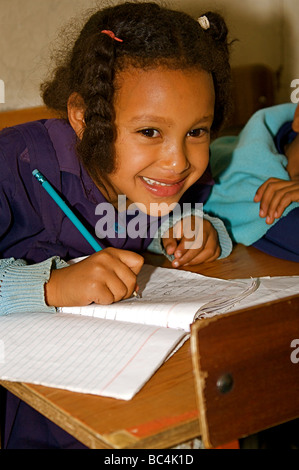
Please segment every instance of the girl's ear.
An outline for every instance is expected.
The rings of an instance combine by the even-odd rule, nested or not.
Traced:
[[[68,115],[68,119],[70,124],[74,130],[78,138],[81,139],[85,128],[86,127],[84,119],[85,105],[82,97],[77,93],[72,93],[69,98],[67,103]]]
[[[299,102],[296,108],[292,125],[292,129],[296,132],[299,133]]]

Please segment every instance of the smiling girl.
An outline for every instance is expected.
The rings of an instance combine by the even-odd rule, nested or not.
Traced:
[[[136,285],[136,279],[143,263],[142,253],[147,249],[166,254],[172,261],[173,267],[193,265],[227,256],[231,250],[231,241],[222,222],[199,211],[196,204],[205,202],[213,184],[209,171],[209,148],[211,136],[219,130],[228,112],[230,92],[230,69],[226,26],[221,16],[210,12],[195,19],[184,13],[163,8],[154,3],[128,3],[98,11],[90,17],[62,63],[57,66],[51,79],[41,86],[44,103],[62,115],[61,119],[43,120],[3,130],[0,136],[1,179],[0,248],[2,260],[0,265],[1,295],[0,314],[21,311],[55,312],[57,307],[88,304],[92,302],[107,304],[130,297]],[[101,238],[102,251],[93,254],[90,247],[32,176],[35,167],[41,171],[68,203],[93,234],[98,218],[96,207],[102,203],[112,204],[117,218],[122,214],[117,205],[119,196],[126,196],[126,209],[133,203],[145,212],[144,236],[120,236],[116,228],[114,236]],[[189,245],[190,237],[184,231],[183,219],[190,218],[190,225],[194,226],[198,218],[202,220],[202,244]],[[22,446],[35,433],[17,426],[10,434],[10,446]],[[156,236],[148,236],[152,218],[159,218],[159,229]],[[177,217],[173,207],[189,203],[193,208]],[[79,263],[69,266],[65,261],[82,255],[91,255]],[[41,434],[30,445],[35,446],[46,445]],[[165,231],[164,216],[172,220]],[[160,215],[155,209],[162,204],[164,209]],[[59,436],[60,447],[68,446]]]

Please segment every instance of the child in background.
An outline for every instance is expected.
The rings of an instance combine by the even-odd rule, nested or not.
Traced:
[[[264,252],[276,257],[292,261],[299,262],[299,136],[299,106],[289,103],[260,110],[251,117],[239,136],[228,136],[217,139],[211,144],[211,168],[215,183],[205,208],[208,213],[222,218],[234,242],[246,245],[252,245]]]
[[[2,257],[0,277],[1,287],[1,314],[19,311],[55,312],[59,306],[114,302],[130,297],[136,285],[136,277],[143,263],[142,252],[147,249],[163,252],[173,259],[173,267],[196,264],[227,256],[231,250],[231,241],[222,222],[194,209],[177,219],[173,214],[172,226],[165,235],[162,222],[159,231],[159,238],[148,236],[148,218],[158,216],[150,211],[154,203],[164,203],[166,217],[175,204],[205,202],[212,184],[208,166],[210,137],[219,130],[229,109],[230,87],[230,72],[226,25],[220,15],[209,12],[195,20],[187,14],[162,8],[155,3],[127,3],[98,11],[90,17],[63,62],[58,65],[52,79],[42,85],[44,103],[62,114],[63,119],[44,120],[3,130],[0,136],[1,179],[0,248]],[[88,228],[93,231],[100,218],[95,208],[102,202],[113,205],[116,217],[122,215],[117,209],[118,196],[126,195],[126,208],[132,203],[143,205],[146,216],[144,237],[120,237],[114,217],[115,235],[101,240],[103,250],[95,254],[81,235],[59,209],[31,174],[36,167],[63,196]],[[7,392],[5,442],[5,448],[79,448],[83,445]],[[194,222],[196,216],[203,217],[203,241],[201,247],[188,248],[189,236],[177,234],[176,228],[187,215]],[[66,260],[90,254],[84,261],[68,267]]]

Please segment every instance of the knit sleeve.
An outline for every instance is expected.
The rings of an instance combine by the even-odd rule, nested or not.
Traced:
[[[158,254],[164,254],[170,261],[174,261],[174,255],[168,255],[164,249],[162,241],[163,234],[170,228],[174,226],[178,221],[185,217],[193,216],[202,217],[210,222],[218,233],[218,237],[221,250],[221,253],[218,259],[226,258],[231,252],[233,247],[231,239],[226,229],[224,224],[221,220],[216,217],[212,217],[201,210],[196,208],[191,208],[190,211],[184,211],[181,217],[173,217],[170,221],[166,220],[159,228],[152,241],[148,248],[148,251]]]
[[[56,312],[56,308],[48,306],[45,301],[44,285],[49,280],[52,269],[57,269],[68,266],[66,262],[62,261],[59,257],[52,257],[40,263],[29,265],[23,260],[17,260],[10,258],[0,260],[0,316],[19,312],[23,313],[38,312],[52,313]]]

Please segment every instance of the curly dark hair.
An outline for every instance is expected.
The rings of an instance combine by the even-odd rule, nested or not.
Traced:
[[[102,9],[92,15],[83,28],[72,49],[68,54],[63,64],[57,67],[52,79],[42,84],[41,89],[44,102],[48,107],[67,115],[67,104],[70,96],[75,92],[83,99],[85,111],[84,115],[86,126],[82,138],[78,143],[78,154],[87,170],[96,182],[100,184],[103,176],[112,172],[115,166],[114,143],[116,138],[114,100],[117,73],[129,65],[140,68],[165,66],[175,69],[197,68],[212,73],[215,91],[215,114],[212,130],[213,134],[220,129],[230,109],[230,92],[231,74],[229,60],[228,30],[222,16],[211,11],[204,14],[208,19],[211,27],[203,29],[198,22],[186,13],[166,8],[154,3],[125,2],[118,5]],[[118,42],[101,31],[110,30],[124,42]]]

